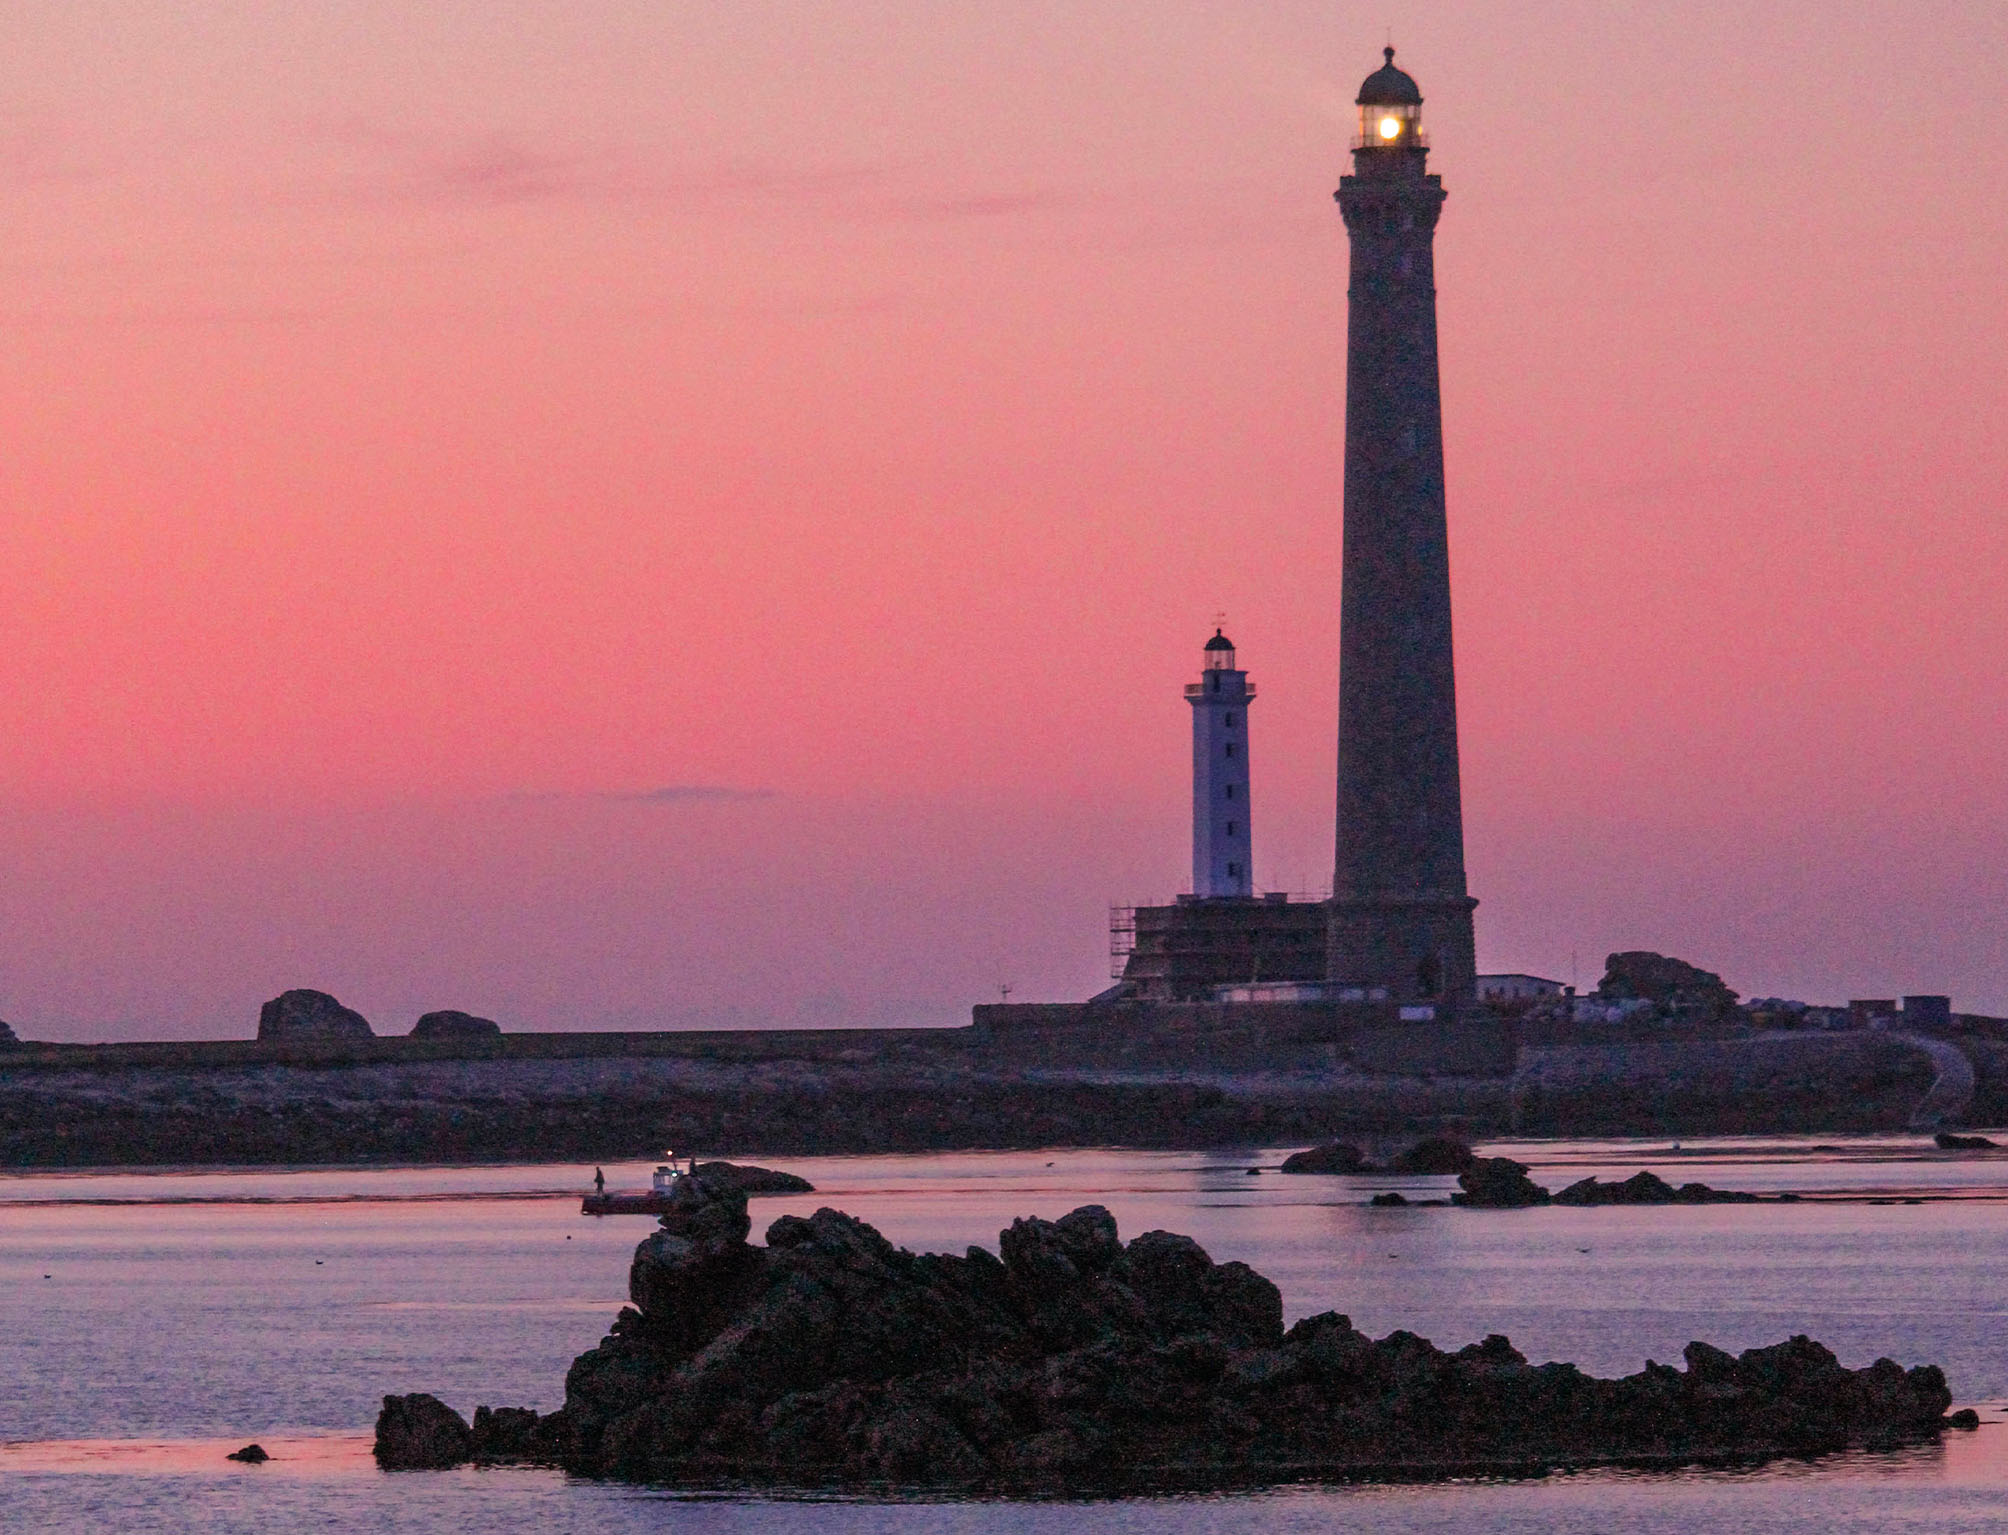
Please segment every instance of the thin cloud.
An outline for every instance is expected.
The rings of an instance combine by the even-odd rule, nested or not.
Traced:
[[[690,783],[667,785],[648,789],[571,792],[559,791],[527,791],[504,796],[508,801],[533,803],[584,802],[628,804],[655,804],[734,803],[770,800],[779,797],[776,790],[719,784]]]
[[[304,136],[316,159],[331,150],[337,162],[311,170],[295,191],[310,198],[355,203],[496,206],[601,195],[612,174],[609,157],[583,151],[540,148],[505,130],[455,137],[386,128],[361,119],[307,123]]]
[[[860,210],[866,216],[876,215],[885,219],[944,222],[1007,217],[1072,210],[1082,199],[1076,194],[1053,189],[1042,189],[1008,193],[929,196],[903,198],[877,208]]]
[[[301,144],[313,164],[291,189],[293,198],[386,206],[482,207],[558,202],[629,204],[703,210],[765,200],[785,205],[845,198],[881,183],[886,173],[877,167],[782,167],[732,162],[689,172],[665,171],[641,151],[618,145],[545,145],[502,127],[474,135],[450,135],[381,125],[364,119],[310,120],[297,125]]]
[[[409,194],[423,201],[498,205],[578,196],[591,188],[591,163],[584,155],[557,155],[538,153],[506,136],[496,135],[417,168],[408,187]]]
[[[925,187],[931,178],[926,162],[809,166],[730,161],[704,166],[669,167],[634,145],[546,145],[504,127],[473,135],[446,135],[354,119],[307,121],[298,126],[309,155],[324,162],[295,187],[296,194],[351,203],[453,207],[514,205],[566,201],[698,212],[740,212],[762,206],[788,211],[810,210],[863,223],[944,223],[1029,216],[1078,209],[1086,200],[1079,191],[1054,188],[999,190]]]
[[[700,802],[740,802],[776,799],[776,791],[770,789],[702,784],[679,784],[632,792],[606,792],[595,797],[616,802],[665,804]]]

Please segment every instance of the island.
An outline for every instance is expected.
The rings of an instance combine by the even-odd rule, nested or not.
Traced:
[[[1570,1466],[1739,1461],[1917,1441],[1972,1420],[1956,1414],[1941,1370],[1882,1361],[1852,1370],[1804,1335],[1737,1355],[1693,1342],[1679,1367],[1654,1362],[1624,1379],[1596,1379],[1565,1363],[1532,1364],[1501,1335],[1448,1353],[1407,1331],[1372,1340],[1335,1312],[1309,1317],[1286,1329],[1277,1286],[1240,1262],[1217,1263],[1190,1237],[1152,1230],[1123,1242],[1108,1210],[1087,1205],[1058,1220],[1019,1219],[1000,1234],[999,1253],[912,1254],[837,1209],[777,1219],[754,1246],[744,1191],[701,1175],[680,1181],[675,1206],[634,1253],[629,1296],[606,1339],[572,1364],[558,1411],[480,1407],[472,1423],[430,1394],[386,1396],[375,1439],[378,1462],[392,1469],[513,1461],[546,1462],[576,1473],[694,1487],[937,1488],[1017,1494],[1273,1483],[1310,1477],[1410,1477]]]

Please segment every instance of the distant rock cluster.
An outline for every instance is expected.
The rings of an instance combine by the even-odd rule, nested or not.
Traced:
[[[1418,1141],[1383,1164],[1373,1163],[1358,1145],[1340,1142],[1318,1146],[1286,1157],[1278,1171],[1291,1174],[1371,1175],[1376,1174],[1443,1175],[1462,1173],[1478,1159],[1470,1146],[1452,1137],[1437,1136]]]
[[[258,1040],[297,1041],[335,1041],[371,1039],[377,1037],[367,1019],[328,993],[310,989],[292,989],[262,1005],[257,1035]],[[460,1040],[501,1036],[502,1030],[497,1022],[456,1010],[440,1010],[422,1014],[411,1031],[411,1038],[438,1040]]]
[[[572,1365],[558,1412],[479,1408],[472,1423],[429,1394],[385,1397],[375,1453],[391,1469],[527,1459],[577,1472],[688,1486],[913,1487],[1042,1494],[1277,1482],[1324,1475],[1453,1475],[1477,1469],[1752,1457],[1907,1442],[1938,1433],[1950,1400],[1941,1371],[1883,1361],[1853,1372],[1805,1336],[1736,1356],[1690,1343],[1682,1369],[1655,1364],[1620,1380],[1595,1379],[1564,1363],[1533,1366],[1501,1335],[1450,1354],[1405,1331],[1375,1341],[1329,1311],[1284,1329],[1277,1287],[1242,1263],[1216,1263],[1189,1237],[1153,1230],[1124,1243],[1108,1210],[1088,1205],[1056,1221],[1020,1218],[999,1235],[1000,1254],[915,1255],[833,1208],[773,1222],[764,1247],[750,1245],[744,1193],[698,1175],[681,1183],[676,1205],[634,1254],[630,1297],[607,1339]]]
[[[1458,1175],[1459,1189],[1450,1202],[1467,1208],[1527,1208],[1551,1203],[1570,1206],[1738,1203],[1758,1202],[1755,1194],[1717,1190],[1695,1181],[1676,1188],[1647,1170],[1620,1182],[1601,1182],[1592,1175],[1556,1193],[1530,1179],[1528,1165],[1505,1157],[1480,1158],[1467,1144],[1450,1137],[1430,1137],[1411,1146],[1382,1165],[1372,1164],[1358,1146],[1336,1142],[1292,1154],[1281,1164],[1281,1172],[1303,1174],[1375,1175],[1379,1174]],[[1414,1202],[1396,1192],[1376,1194],[1369,1202],[1379,1207],[1405,1206]]]
[[[1698,1181],[1675,1187],[1647,1170],[1623,1181],[1601,1182],[1593,1176],[1584,1178],[1555,1194],[1530,1179],[1527,1165],[1506,1157],[1480,1158],[1459,1178],[1460,1192],[1452,1196],[1454,1204],[1474,1208],[1523,1208],[1553,1203],[1567,1206],[1756,1203],[1760,1196],[1750,1193],[1718,1190]]]

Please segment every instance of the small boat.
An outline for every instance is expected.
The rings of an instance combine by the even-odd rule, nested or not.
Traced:
[[[582,1208],[584,1214],[597,1216],[627,1214],[659,1215],[670,1209],[673,1193],[679,1183],[692,1175],[695,1167],[694,1157],[689,1158],[680,1166],[675,1152],[665,1152],[666,1161],[654,1169],[649,1190],[645,1192],[598,1193],[585,1196]]]

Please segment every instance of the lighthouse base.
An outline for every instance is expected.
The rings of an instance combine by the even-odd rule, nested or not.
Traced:
[[[1475,994],[1474,897],[1442,899],[1333,900],[1328,906],[1327,977],[1335,984],[1381,990],[1394,1002],[1435,1006],[1440,1017],[1467,1009]]]

